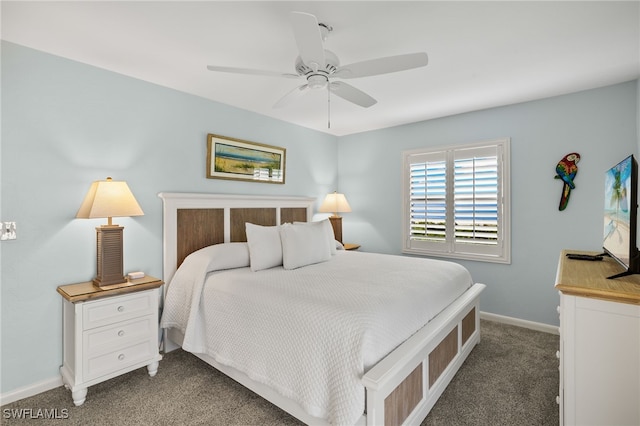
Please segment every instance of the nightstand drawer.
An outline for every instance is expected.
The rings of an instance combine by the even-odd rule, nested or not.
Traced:
[[[121,321],[138,317],[156,312],[157,307],[152,304],[156,299],[155,294],[156,290],[151,290],[90,302],[86,302],[83,308],[83,330],[87,330],[101,326],[115,323]]]
[[[157,325],[153,314],[148,316],[124,322],[111,326],[107,326],[84,332],[84,349],[89,356],[94,356],[115,350],[128,344],[146,340],[157,332]]]
[[[130,366],[150,359],[157,354],[157,349],[153,341],[149,340],[132,343],[130,345],[99,355],[93,356],[89,355],[86,359],[84,367],[84,376],[87,381],[112,373]]]

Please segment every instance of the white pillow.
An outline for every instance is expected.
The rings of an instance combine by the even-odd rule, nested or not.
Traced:
[[[201,252],[210,258],[208,269],[208,271],[231,269],[246,267],[250,265],[250,258],[247,243],[241,242],[234,242],[232,243],[223,243],[217,244],[200,249],[199,252]]]
[[[282,246],[278,226],[262,226],[249,223],[245,223],[245,227],[250,258],[250,267],[254,272],[279,266],[283,264],[283,257]]]
[[[280,233],[282,244],[283,265],[285,269],[294,269],[312,264],[323,262],[331,259],[331,253],[324,225],[320,222],[313,222],[305,225],[297,225],[285,224],[280,227]]]
[[[317,222],[294,222],[294,225],[306,225],[318,223],[322,223],[329,243],[330,249],[332,255],[336,254],[336,245],[337,241],[335,239],[334,231],[329,219],[325,219]]]

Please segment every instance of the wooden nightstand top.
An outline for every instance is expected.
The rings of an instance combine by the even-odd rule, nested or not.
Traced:
[[[163,280],[150,276],[146,276],[142,278],[130,280],[117,286],[107,289],[101,289],[94,285],[92,281],[73,284],[63,285],[57,287],[57,292],[72,303],[94,299],[150,289],[157,288],[164,284]]]

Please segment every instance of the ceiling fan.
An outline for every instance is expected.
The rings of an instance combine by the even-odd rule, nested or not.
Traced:
[[[375,99],[362,91],[347,83],[340,81],[332,81],[336,79],[347,79],[371,76],[401,71],[426,66],[428,62],[427,54],[423,52],[379,58],[340,66],[338,57],[331,51],[324,49],[323,42],[327,37],[332,28],[325,24],[319,23],[314,15],[302,12],[291,12],[291,20],[299,54],[295,62],[295,68],[296,74],[272,71],[209,65],[207,68],[212,71],[291,78],[305,78],[306,82],[292,90],[274,104],[274,108],[284,107],[310,90],[315,90],[327,88],[329,92],[357,105],[367,108],[377,103]]]

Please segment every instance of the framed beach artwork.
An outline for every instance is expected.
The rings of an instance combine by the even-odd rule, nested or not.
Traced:
[[[207,178],[220,179],[227,179],[281,184],[285,184],[285,163],[286,149],[278,147],[241,140],[213,134],[208,134],[207,143]]]

